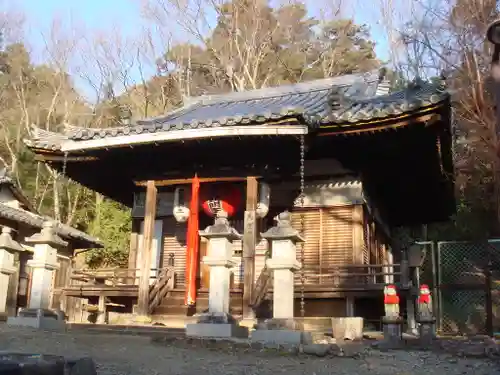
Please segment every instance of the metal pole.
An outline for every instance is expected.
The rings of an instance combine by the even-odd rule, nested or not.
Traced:
[[[488,25],[486,36],[489,42],[494,45],[494,50],[492,55],[491,68],[491,75],[493,79],[493,86],[496,114],[495,137],[496,135],[495,153],[497,157],[494,160],[495,170],[494,168],[495,190],[497,210],[497,219],[500,220],[500,188],[498,179],[500,179],[500,167],[499,163],[500,151],[500,19]]]

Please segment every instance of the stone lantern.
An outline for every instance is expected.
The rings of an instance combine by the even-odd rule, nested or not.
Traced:
[[[236,265],[232,258],[233,254],[233,241],[242,237],[229,223],[226,212],[220,210],[217,214],[214,224],[199,232],[200,236],[205,238],[209,241],[210,253],[202,259],[203,263],[210,267],[209,308],[209,312],[199,316],[197,324],[190,324],[186,325],[186,335],[200,337],[248,337],[248,329],[237,324],[234,319],[229,313],[230,293],[230,269]]]
[[[25,251],[24,250],[21,245],[12,239],[11,234],[12,229],[8,227],[3,227],[0,236],[0,316],[7,316],[7,299],[9,286],[10,276],[16,272],[17,268],[15,265],[15,254]]]
[[[33,259],[29,260],[27,264],[32,268],[32,276],[29,307],[20,311],[18,317],[8,318],[7,324],[14,326],[29,326],[34,328],[53,329],[59,329],[64,327],[64,320],[62,320],[60,315],[50,310],[49,308],[52,285],[53,272],[59,268],[57,257],[57,251],[67,246],[67,242],[63,240],[56,234],[53,222],[44,222],[41,232],[25,239],[26,243],[33,244],[34,250]]]

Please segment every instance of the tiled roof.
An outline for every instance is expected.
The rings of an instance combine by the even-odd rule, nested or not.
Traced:
[[[418,82],[399,92],[388,94],[383,84],[379,86],[382,80],[378,71],[364,74],[354,74],[277,87],[193,98],[190,103],[168,114],[150,119],[140,120],[133,124],[104,129],[67,127],[64,134],[54,133],[39,129],[33,135],[32,139],[26,142],[29,147],[57,150],[61,149],[61,143],[65,141],[79,141],[127,135],[204,128],[212,128],[239,125],[252,125],[261,124],[294,118],[299,118],[306,124],[313,128],[325,124],[353,123],[394,116],[443,101],[449,96],[441,85],[424,82]]]
[[[333,109],[330,114],[318,120],[320,124],[343,124],[348,123],[352,124],[364,121],[387,118],[393,116],[397,116],[423,108],[435,105],[449,98],[449,95],[442,82],[433,83],[422,81],[412,82],[405,90],[365,99],[355,100],[350,100],[337,93],[332,94]]]
[[[21,223],[34,228],[42,229],[44,221],[54,221],[53,219],[41,216],[22,209],[12,207],[3,203],[0,203],[0,217],[9,220]],[[60,236],[72,240],[82,246],[82,248],[99,248],[103,247],[102,242],[95,238],[81,231],[59,222],[55,222],[56,233]]]
[[[37,228],[42,229],[44,222],[49,221],[55,222],[56,233],[61,236],[77,242],[85,247],[92,248],[101,247],[104,245],[99,240],[81,231],[56,221],[48,217],[44,217],[35,212],[29,201],[16,184],[6,173],[5,169],[0,172],[0,186],[5,185],[10,189],[16,199],[26,206],[27,209],[17,208],[11,206],[0,202],[0,218],[25,224],[25,225]]]
[[[33,207],[31,203],[21,190],[17,184],[8,176],[5,168],[0,171],[0,186],[6,186],[17,200],[27,209],[32,212],[36,212],[35,208]]]

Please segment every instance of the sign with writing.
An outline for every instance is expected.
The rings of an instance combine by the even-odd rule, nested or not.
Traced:
[[[164,217],[173,215],[174,193],[172,192],[158,192],[157,196],[156,217]],[[140,218],[145,216],[145,204],[146,192],[139,192],[134,194],[134,202],[132,212],[132,217]]]

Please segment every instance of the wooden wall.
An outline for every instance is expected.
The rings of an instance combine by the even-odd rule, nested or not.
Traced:
[[[306,241],[304,245],[305,265],[305,272],[308,284],[327,284],[331,282],[328,277],[316,276],[320,274],[330,274],[334,268],[348,264],[382,264],[385,259],[386,239],[376,222],[369,215],[362,205],[342,205],[335,207],[311,207],[303,209],[295,209],[292,213],[292,224],[297,230],[301,231],[301,217],[303,216]],[[173,254],[176,277],[175,288],[185,288],[186,244],[186,223],[177,223],[173,217],[164,217],[163,222],[163,230],[161,266],[167,266],[171,254]],[[243,281],[242,250],[242,241],[234,241],[234,260],[238,263],[233,269],[234,274],[232,284],[233,289],[241,287]],[[265,263],[265,258],[268,246],[266,240],[259,238],[256,250],[255,265],[255,279],[258,278]],[[243,221],[237,217],[231,224],[241,233],[243,229]],[[200,244],[200,258],[206,254],[207,244],[202,240]],[[200,264],[201,278],[205,284],[200,286],[206,287],[206,279],[202,274],[208,270]],[[300,244],[297,249],[297,259],[301,261]],[[266,229],[261,224],[260,233]],[[356,230],[357,226],[361,226],[360,230]]]
[[[316,275],[332,273],[334,267],[356,263],[358,256],[354,254],[353,223],[355,210],[353,205],[342,205],[344,206],[332,207],[306,208],[292,212],[292,224],[300,233],[301,229],[301,216],[304,220],[304,234],[306,241],[304,244],[304,262],[306,281],[307,284],[313,284],[332,283],[331,278]],[[299,244],[297,251],[297,259],[301,262],[301,249]]]

